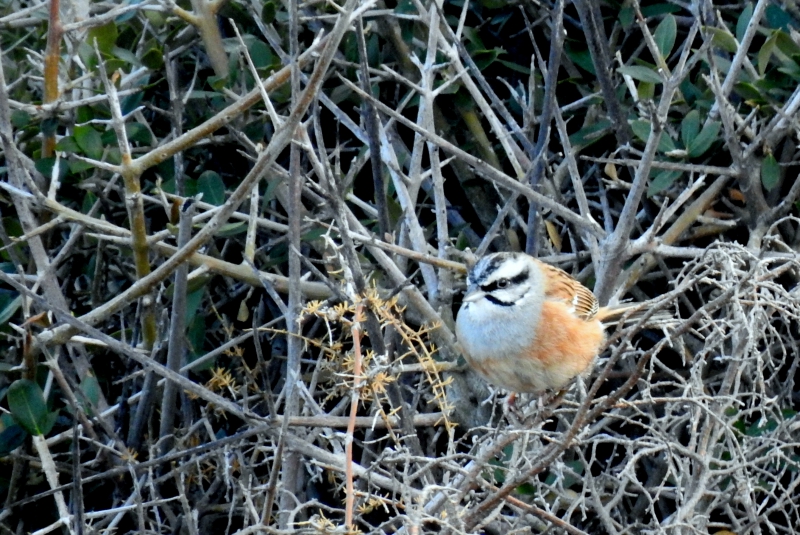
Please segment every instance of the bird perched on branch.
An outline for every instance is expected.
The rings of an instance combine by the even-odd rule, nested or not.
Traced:
[[[588,374],[605,341],[604,322],[615,320],[639,305],[601,308],[592,292],[564,271],[544,263],[524,253],[495,253],[482,257],[470,270],[467,278],[468,288],[456,321],[456,335],[468,364],[489,382],[514,392],[539,392],[549,389],[560,389],[568,385],[576,376]]]

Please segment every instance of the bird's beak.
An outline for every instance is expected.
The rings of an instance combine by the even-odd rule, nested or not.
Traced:
[[[486,295],[484,291],[481,290],[477,287],[473,286],[468,288],[466,293],[463,298],[463,302],[466,303],[470,302],[474,302],[480,299]]]

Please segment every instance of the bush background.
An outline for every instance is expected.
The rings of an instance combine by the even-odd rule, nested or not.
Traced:
[[[800,104],[800,13],[792,2],[461,2],[328,2],[222,1],[36,2],[0,0],[0,187],[0,488],[2,532],[282,533],[286,532],[611,533],[791,533],[798,523],[800,442],[798,367],[798,108]],[[563,268],[593,289],[603,304],[632,299],[676,318],[667,324],[609,329],[609,345],[590,380],[559,395],[522,396],[517,413],[503,414],[501,397],[463,367],[452,332],[466,266],[477,253],[521,249]]]

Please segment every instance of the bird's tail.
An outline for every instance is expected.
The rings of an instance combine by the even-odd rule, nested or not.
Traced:
[[[601,307],[594,317],[606,325],[615,325],[621,323],[625,325],[629,325],[638,323],[644,320],[644,324],[649,326],[658,324],[660,327],[666,323],[674,322],[676,318],[674,314],[668,310],[662,309],[653,311],[653,306],[647,303],[630,303],[632,304],[609,306],[611,307]]]

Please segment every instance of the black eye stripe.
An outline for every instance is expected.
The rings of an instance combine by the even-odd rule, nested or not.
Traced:
[[[499,289],[498,282],[496,281],[491,283],[482,285],[480,286],[483,291],[486,292],[491,292],[496,290]]]
[[[523,271],[513,277],[509,279],[500,279],[492,282],[488,284],[484,284],[480,285],[481,289],[485,292],[491,292],[501,288],[499,283],[504,280],[508,282],[503,288],[520,284],[529,278],[529,269],[524,269]]]
[[[526,268],[521,272],[517,275],[508,280],[512,284],[519,284],[523,282],[529,278],[529,270]]]

